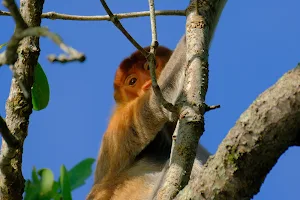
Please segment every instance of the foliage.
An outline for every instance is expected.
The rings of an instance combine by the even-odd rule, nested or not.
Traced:
[[[47,107],[50,97],[50,90],[46,74],[44,72],[40,64],[38,62],[37,64],[34,71],[34,82],[31,91],[32,99],[33,109],[37,111],[41,110]]]
[[[62,200],[60,199],[68,200],[72,200],[71,192],[77,188],[85,184],[85,180],[91,175],[92,171],[91,167],[95,160],[92,158],[87,158],[76,165],[68,171],[63,164],[60,169],[60,176],[57,181],[54,180],[54,176],[51,170],[46,168],[41,169],[37,171],[33,167],[31,180],[26,180],[25,187],[25,196],[24,200]]]

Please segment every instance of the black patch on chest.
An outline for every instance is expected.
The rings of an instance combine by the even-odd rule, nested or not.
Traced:
[[[149,143],[141,152],[136,158],[136,162],[137,161],[143,158],[146,158],[155,162],[164,162],[168,160],[170,156],[172,139],[171,138],[176,125],[177,124],[171,123],[167,123],[163,128],[161,131],[159,131],[154,140]]]

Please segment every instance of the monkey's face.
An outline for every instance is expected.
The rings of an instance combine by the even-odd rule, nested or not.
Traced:
[[[114,91],[114,97],[117,103],[127,103],[133,100],[142,95],[150,89],[152,84],[150,74],[149,64],[143,56],[142,58],[134,60],[128,58],[123,61],[120,65],[116,73],[114,84],[115,93]],[[169,57],[164,57],[156,56],[156,77],[158,78],[161,72],[168,61]]]
[[[149,89],[151,85],[150,74],[148,69],[140,68],[133,68],[133,69],[129,71],[128,75],[125,80],[124,83],[123,88],[126,96],[126,100],[131,101],[138,97],[142,95]],[[150,80],[150,84],[149,86],[149,82]]]

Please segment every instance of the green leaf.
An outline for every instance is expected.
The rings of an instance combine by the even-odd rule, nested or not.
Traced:
[[[37,184],[38,185],[40,181],[38,177],[38,175],[35,167],[33,167],[32,174],[32,178],[33,184]]]
[[[61,191],[60,186],[60,184],[58,182],[54,181],[51,193],[51,199],[57,200],[61,200],[62,199],[62,195],[58,192]]]
[[[63,200],[72,200],[71,191],[70,181],[69,178],[68,173],[64,165],[62,165],[60,169],[60,182],[62,193]]]
[[[63,199],[61,194],[56,194],[53,198],[53,200],[62,200]]]
[[[26,193],[26,190],[29,190],[31,186],[32,185],[30,180],[26,180],[25,183],[25,188],[24,189]]]
[[[72,191],[77,188],[85,184],[85,180],[92,174],[92,164],[94,163],[95,159],[91,158],[87,158],[76,165],[71,169],[70,169],[68,173],[70,180],[71,185],[71,189]]]
[[[39,189],[38,191],[36,184],[35,186],[30,180],[26,180],[25,185],[25,193],[24,200],[38,199],[38,193]]]
[[[0,45],[0,49],[7,45],[7,43],[2,44]]]
[[[40,180],[39,180],[37,172],[35,167],[33,167],[32,174],[32,181],[28,180],[26,180],[25,185],[25,193],[24,200],[40,199],[39,198],[40,184]]]
[[[40,195],[43,196],[48,196],[48,195],[52,190],[54,182],[54,176],[51,170],[44,168],[39,170],[38,173],[41,177],[40,188]]]
[[[60,190],[60,184],[58,182],[54,181],[52,189],[52,192],[57,193],[58,193],[58,190]]]
[[[48,82],[46,75],[43,70],[40,64],[38,62],[37,64],[34,71],[34,82],[31,91],[32,95],[32,99],[33,109],[38,111],[43,109],[46,108],[49,102],[50,96],[50,90]]]

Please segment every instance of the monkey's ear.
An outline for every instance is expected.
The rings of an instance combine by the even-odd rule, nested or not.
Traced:
[[[149,89],[150,89],[151,85],[152,87],[152,82],[153,81],[149,80],[147,82],[146,81],[142,87],[142,90],[145,91]]]

